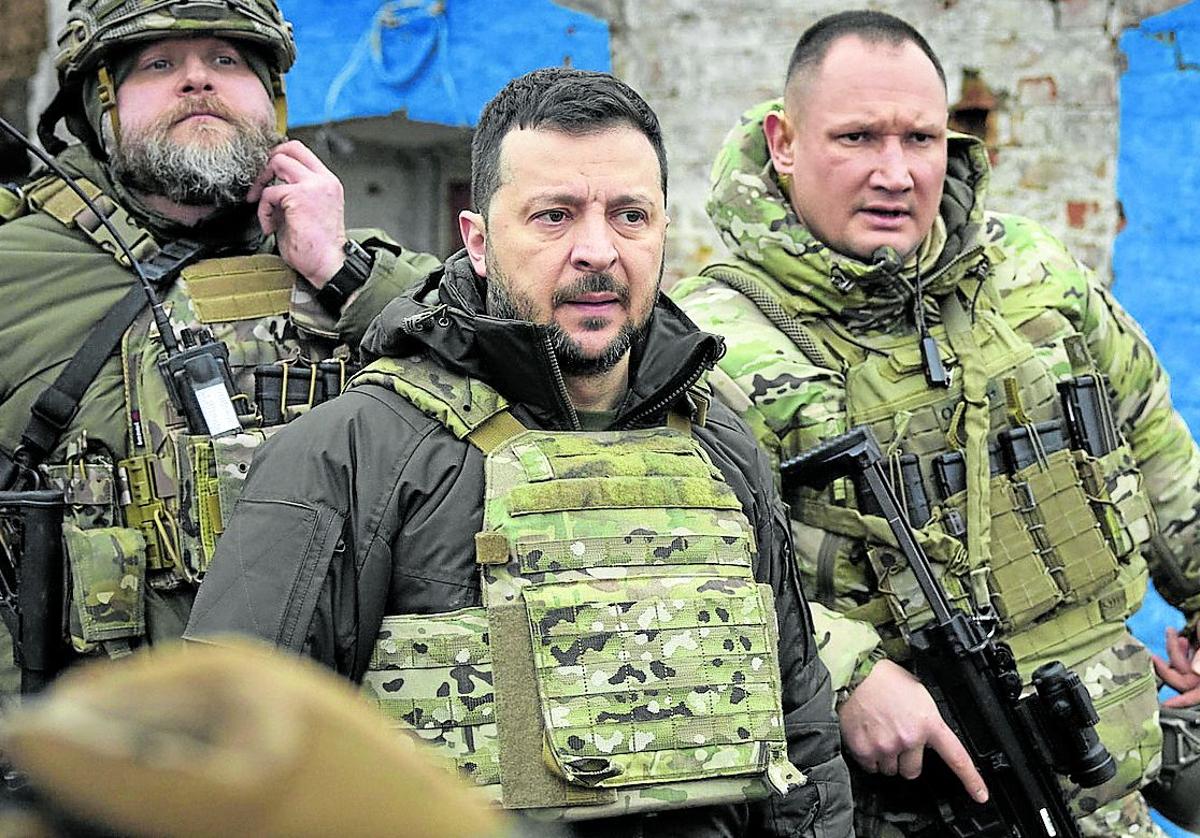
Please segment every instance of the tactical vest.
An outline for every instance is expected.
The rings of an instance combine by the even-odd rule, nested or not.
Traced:
[[[806,780],[786,759],[773,591],[753,578],[754,532],[735,494],[691,434],[689,421],[677,416],[664,428],[613,432],[566,432],[526,429],[512,415],[504,398],[479,381],[456,376],[423,360],[382,359],[361,372],[349,386],[372,382],[390,388],[485,454],[484,526],[475,539],[484,605],[443,614],[385,616],[364,680],[364,690],[388,716],[445,752],[458,768],[505,808],[533,808],[563,819],[583,819],[752,799],[783,792]]]
[[[941,321],[930,330],[952,375],[950,386],[933,388],[926,382],[918,343],[912,335],[847,336],[820,320],[790,318],[770,295],[773,284],[756,280],[744,267],[716,266],[705,273],[743,292],[796,345],[792,351],[806,363],[840,371],[845,383],[844,426],[868,425],[889,459],[892,483],[954,604],[997,623],[1026,680],[1037,665],[1056,658],[1086,679],[1125,635],[1124,621],[1140,604],[1149,576],[1139,549],[1156,531],[1156,522],[1132,453],[1111,416],[1104,383],[1078,333],[1037,348],[1005,321],[990,285],[988,258],[972,262],[958,290],[940,302]],[[808,595],[878,628],[890,658],[905,660],[907,634],[932,618],[918,585],[865,488],[845,478],[822,492],[800,489],[789,500],[795,520],[826,533],[817,555],[801,558]],[[1103,738],[1118,760],[1136,755],[1136,779],[1155,765],[1156,684],[1147,666],[1096,701]],[[1087,793],[1102,802],[1133,790],[1126,770],[1111,785]],[[845,590],[871,591],[865,602],[847,608]],[[783,409],[763,399],[755,405],[767,414]]]
[[[274,254],[256,254],[199,260],[183,268],[179,279],[159,295],[174,325],[207,328],[228,347],[230,364],[242,403],[258,405],[243,416],[244,432],[216,439],[191,434],[171,402],[158,362],[163,353],[161,338],[147,309],[122,336],[121,350],[128,456],[118,461],[88,445],[86,434],[68,442],[66,461],[41,466],[49,485],[64,491],[68,506],[64,543],[68,553],[74,608],[70,609],[70,632],[77,651],[92,652],[101,644],[110,655],[123,654],[145,631],[145,585],[167,590],[199,582],[207,568],[257,447],[281,423],[326,397],[335,396],[348,376],[345,362],[304,342],[290,325],[297,274]],[[127,269],[130,262],[93,212],[60,178],[48,176],[30,183],[21,193],[21,204],[8,207],[3,217],[7,221],[29,212],[40,212],[85,236]],[[159,254],[161,245],[118,203],[85,177],[76,181],[97,204],[140,262]],[[282,381],[282,392],[272,392],[271,411],[263,411],[263,380]],[[337,337],[328,324],[302,323],[310,337]]]

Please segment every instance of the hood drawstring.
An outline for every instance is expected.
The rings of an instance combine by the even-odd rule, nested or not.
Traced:
[[[913,320],[918,331],[923,368],[926,380],[931,387],[950,387],[950,379],[941,360],[937,342],[929,332],[923,302],[923,287],[919,259],[915,266],[915,274],[913,300]],[[903,261],[896,249],[889,246],[882,246],[874,251],[872,258],[874,267],[895,278],[903,266]]]

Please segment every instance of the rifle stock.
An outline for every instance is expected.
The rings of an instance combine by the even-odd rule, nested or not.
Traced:
[[[0,613],[12,636],[15,662],[21,673],[21,693],[35,693],[49,683],[64,666],[63,624],[65,611],[65,572],[62,545],[63,494],[54,490],[0,491],[0,597]]]

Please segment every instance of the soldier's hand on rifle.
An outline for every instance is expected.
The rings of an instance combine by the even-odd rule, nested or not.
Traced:
[[[264,233],[275,233],[280,256],[293,268],[317,288],[322,287],[339,269],[345,260],[344,192],[341,182],[312,151],[298,141],[290,140],[272,148],[267,165],[247,194],[247,202],[258,202],[258,217]]]
[[[1156,655],[1153,656],[1154,667],[1159,677],[1169,686],[1179,693],[1163,702],[1165,706],[1175,708],[1186,708],[1200,704],[1200,654],[1187,637],[1182,635],[1175,628],[1170,627],[1166,628],[1166,646],[1168,653],[1168,661]]]
[[[854,691],[839,710],[840,724],[844,743],[855,760],[865,771],[914,779],[921,774],[925,747],[933,748],[960,780],[970,796],[978,802],[985,802],[989,796],[986,786],[963,745],[941,716],[931,695],[915,676],[891,661],[883,660],[876,664],[871,673]]]

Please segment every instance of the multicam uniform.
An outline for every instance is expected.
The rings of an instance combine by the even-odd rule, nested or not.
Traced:
[[[256,395],[255,369],[275,364],[257,383],[291,374],[283,417],[246,416],[246,432],[216,441],[190,436],[170,402],[158,363],[163,347],[147,309],[125,333],[119,352],[104,365],[45,462],[47,482],[66,491],[69,512],[66,533],[76,608],[71,609],[71,633],[77,649],[91,651],[100,643],[116,654],[147,632],[153,638],[179,637],[195,585],[206,568],[232,504],[232,493],[267,425],[291,417],[338,385],[324,381],[314,389],[315,363],[327,359],[324,371],[340,371],[375,313],[437,264],[431,257],[405,253],[384,234],[368,231],[358,236],[376,256],[367,285],[336,322],[313,299],[313,289],[275,254],[273,240],[262,235],[251,206],[225,213],[194,227],[180,227],[154,215],[107,177],[105,169],[80,146],[73,146],[59,158],[86,189],[98,195],[141,259],[150,257],[161,245],[184,238],[210,245],[212,256],[185,267],[183,277],[158,291],[175,327],[206,327],[228,346],[235,383],[249,405]],[[11,202],[0,231],[0,350],[6,360],[0,371],[0,455],[11,457],[29,420],[31,406],[79,349],[96,321],[135,286],[134,273],[121,263],[79,199],[54,175],[30,181]]]
[[[1120,765],[1116,779],[1097,789],[1067,789],[1086,834],[1104,835],[1153,829],[1136,790],[1159,764],[1156,688],[1148,653],[1127,631],[1123,622],[1141,603],[1149,567],[1161,592],[1195,624],[1200,610],[1200,563],[1195,556],[1200,453],[1170,402],[1167,377],[1137,325],[1061,244],[1030,220],[983,211],[989,169],[982,145],[954,134],[940,217],[914,259],[901,269],[866,264],[829,250],[802,227],[775,179],[761,130],[764,115],[782,104],[771,101],[746,113],[715,162],[709,214],[736,257],[676,286],[673,294],[702,327],[727,336],[729,347],[713,387],[748,422],[773,458],[786,458],[855,424],[870,424],[891,460],[894,480],[953,600],[997,620],[1026,677],[1043,661],[1060,659],[1083,678],[1101,715],[1100,734]],[[881,520],[858,503],[852,482],[840,480],[823,493],[796,493],[792,523],[807,593],[832,611],[816,610],[823,657],[844,697],[883,655],[904,662],[906,631],[929,619],[911,572],[897,560]],[[930,387],[923,373],[912,302],[919,271],[926,320],[951,375],[949,387]],[[1066,403],[1105,376],[1110,400],[1094,399],[1092,415],[1112,444],[1096,451],[1079,442],[1078,411]],[[898,834],[873,817],[912,807],[878,796],[874,777],[856,776],[860,832]]]
[[[656,309],[648,335],[634,352],[631,390],[618,411],[589,430],[569,402],[545,327],[484,316],[477,280],[462,254],[416,293],[390,305],[364,341],[364,350],[379,356],[337,400],[313,411],[270,440],[256,462],[187,628],[189,640],[237,630],[310,654],[363,683],[383,709],[447,751],[457,765],[507,807],[552,809],[559,817],[591,821],[582,834],[714,834],[849,835],[848,785],[827,683],[791,566],[786,523],[761,452],[723,405],[708,410],[695,385],[720,352],[720,340],[698,332],[666,299]],[[789,793],[745,806],[745,802],[798,783]],[[647,820],[633,812],[679,809]]]

